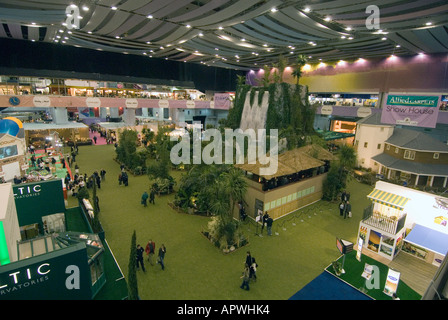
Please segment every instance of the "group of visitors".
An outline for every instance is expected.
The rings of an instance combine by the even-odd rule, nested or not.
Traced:
[[[152,188],[149,195],[147,191],[144,191],[141,198],[141,204],[145,206],[143,207],[147,207],[147,201],[149,198],[149,203],[155,204],[155,192],[154,188]]]
[[[345,220],[347,217],[350,218],[352,217],[352,213],[351,210],[352,210],[350,202],[349,203],[350,197],[350,193],[345,190],[344,190],[341,195],[341,201],[339,205],[340,216],[343,216]]]
[[[128,185],[129,183],[129,179],[126,171],[125,170],[125,166],[122,164],[120,167],[121,170],[118,177],[119,185],[129,186]]]
[[[147,244],[144,250],[138,243],[136,250],[136,263],[137,269],[138,271],[140,267],[140,265],[144,273],[146,270],[144,264],[144,253],[146,253],[147,257],[147,261],[149,262],[151,266],[154,266],[154,261],[155,247],[156,249],[155,242],[151,239],[150,239]],[[161,265],[162,270],[165,270],[165,267],[164,260],[166,252],[166,248],[164,244],[163,244],[159,247],[158,254],[158,255],[156,263]]]
[[[262,236],[264,228],[265,224],[266,225],[267,233],[268,237],[272,235],[272,230],[273,220],[271,216],[269,215],[267,211],[266,210],[264,214],[262,217],[262,223],[261,232],[260,236]]]
[[[244,269],[240,278],[243,279],[241,284],[240,287],[241,289],[250,290],[250,282],[255,282],[257,279],[256,270],[257,272],[258,265],[255,258],[251,255],[250,251],[247,251],[246,259],[244,265]]]

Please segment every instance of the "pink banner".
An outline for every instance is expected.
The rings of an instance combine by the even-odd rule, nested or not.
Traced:
[[[89,97],[67,96],[25,95],[12,96],[6,95],[0,95],[0,107],[65,107],[69,108],[78,107],[82,108],[86,107],[91,108],[105,107],[114,108],[163,108],[186,109],[192,109],[199,108],[204,109],[213,108],[210,101],[196,100],[147,99],[119,98]],[[230,104],[220,103],[217,106],[215,101],[214,108],[219,109],[229,109]]]
[[[230,107],[230,94],[228,93],[215,93],[214,96],[214,107],[217,109],[229,109]]]

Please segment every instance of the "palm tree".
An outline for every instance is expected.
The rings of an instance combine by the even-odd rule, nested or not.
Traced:
[[[223,174],[225,181],[225,186],[229,191],[230,198],[229,200],[231,204],[231,217],[233,217],[234,209],[237,202],[243,201],[244,196],[247,190],[247,182],[244,177],[243,171],[235,167],[231,167],[229,171]]]
[[[282,55],[279,56],[278,68],[279,74],[279,79],[281,83],[283,80],[283,74],[285,69],[287,65],[287,59]]]
[[[299,80],[302,75],[302,69],[305,64],[306,64],[307,60],[305,56],[303,55],[299,55],[296,60],[296,66],[293,72],[292,71],[292,76],[296,78],[296,82],[297,86],[299,84]]]

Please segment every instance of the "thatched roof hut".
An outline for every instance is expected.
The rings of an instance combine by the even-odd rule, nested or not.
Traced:
[[[276,173],[272,175],[260,175],[260,168],[268,168],[269,164],[265,165],[261,164],[257,161],[257,163],[253,164],[236,164],[235,167],[239,168],[245,171],[250,172],[257,175],[269,180],[273,178],[290,175],[296,173],[307,170],[321,167],[326,163],[307,154],[299,149],[292,149],[284,152],[278,155],[278,169]]]
[[[321,146],[316,144],[311,144],[298,148],[298,150],[308,155],[320,160],[325,161],[330,161],[335,160],[335,156],[329,151]]]

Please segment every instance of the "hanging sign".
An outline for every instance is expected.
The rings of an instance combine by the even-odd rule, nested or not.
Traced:
[[[381,122],[386,124],[401,125],[435,128],[437,123],[439,108],[438,108],[440,96],[412,96],[392,95],[388,95],[386,102],[382,109]]]

